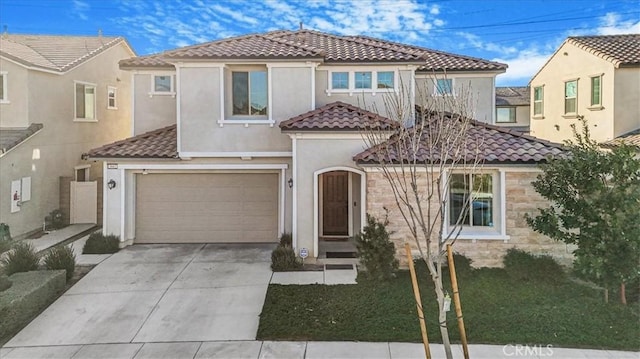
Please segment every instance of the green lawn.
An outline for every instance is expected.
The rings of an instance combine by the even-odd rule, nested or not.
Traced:
[[[483,268],[478,270],[462,271],[458,277],[467,336],[470,343],[505,344],[537,344],[567,347],[604,348],[624,350],[638,350],[640,346],[640,325],[638,303],[631,303],[626,307],[616,303],[604,304],[602,292],[575,283],[563,278],[555,280],[523,280],[500,268]],[[357,285],[324,286],[320,285],[293,286],[271,285],[268,290],[258,332],[258,340],[313,340],[386,341],[417,342],[421,341],[409,273],[401,270],[396,278],[387,283],[370,281],[360,275]],[[436,324],[437,311],[431,283],[424,266],[417,266],[430,342],[442,342]],[[448,321],[452,342],[460,341],[453,310]]]

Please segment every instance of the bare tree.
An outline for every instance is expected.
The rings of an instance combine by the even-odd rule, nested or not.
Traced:
[[[370,149],[360,156],[359,160],[377,167],[387,181],[395,199],[395,204],[409,231],[414,246],[427,267],[434,285],[439,311],[438,320],[447,358],[452,358],[451,348],[446,320],[445,293],[443,285],[443,264],[446,260],[446,249],[448,244],[453,244],[465,224],[469,224],[475,194],[483,188],[482,177],[474,177],[480,168],[482,139],[479,131],[473,131],[474,101],[471,88],[458,89],[454,96],[432,95],[428,82],[423,86],[416,88],[415,95],[416,103],[422,105],[412,108],[411,93],[405,86],[401,86],[402,92],[385,97],[384,106],[388,117],[399,124],[396,131],[390,136],[389,132],[372,127],[363,132],[363,138]]]

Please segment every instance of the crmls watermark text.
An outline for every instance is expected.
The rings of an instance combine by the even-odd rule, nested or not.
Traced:
[[[545,346],[543,345],[530,345],[512,344],[508,344],[503,347],[503,354],[509,357],[524,357],[528,356],[547,357],[553,357],[553,347],[549,344]]]

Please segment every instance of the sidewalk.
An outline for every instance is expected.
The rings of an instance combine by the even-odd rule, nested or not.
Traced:
[[[0,348],[0,358],[6,359],[21,358],[65,358],[70,359],[93,358],[133,358],[137,359],[148,358],[184,358],[265,359],[269,358],[288,359],[398,359],[425,358],[423,344],[411,343],[331,342],[285,342],[263,341],[219,341],[212,342],[135,343],[79,345],[36,347]],[[512,345],[469,345],[470,358],[478,359],[525,358],[592,359],[640,359],[640,352],[556,348],[543,346],[527,347]],[[430,348],[433,359],[445,358],[442,344],[431,344]],[[463,358],[461,346],[454,344],[453,353],[455,358]]]

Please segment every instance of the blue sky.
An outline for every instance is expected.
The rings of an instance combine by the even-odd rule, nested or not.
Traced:
[[[103,0],[0,0],[0,24],[10,33],[88,35],[97,35],[99,29],[107,36],[125,36],[139,56],[231,36],[280,29],[298,29],[300,21],[307,28],[339,34],[361,34],[507,63],[510,69],[498,78],[498,85],[526,85],[530,78],[567,36],[624,33],[640,33],[640,0],[376,0]]]

